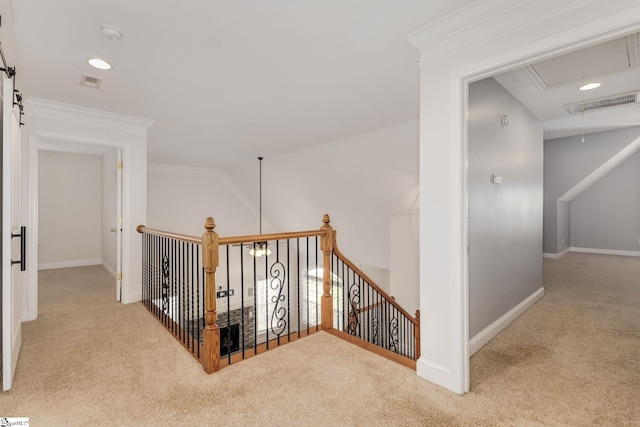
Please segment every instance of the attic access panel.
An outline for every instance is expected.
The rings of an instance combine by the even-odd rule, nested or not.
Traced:
[[[638,34],[624,37],[547,60],[532,64],[531,67],[544,82],[548,86],[579,80],[588,77],[610,72],[633,69],[638,67]]]

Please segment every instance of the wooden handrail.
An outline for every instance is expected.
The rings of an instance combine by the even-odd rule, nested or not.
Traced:
[[[138,233],[146,233],[155,235],[165,237],[196,244],[202,244],[202,239],[201,237],[186,235],[178,233],[154,229],[149,228],[143,225],[138,225],[136,229]]]
[[[336,232],[334,229],[333,247],[333,251],[339,259],[340,259],[350,268],[366,281],[373,288],[392,304],[392,305],[415,325],[420,320],[411,315],[396,302],[393,297],[389,295],[383,290],[368,276],[360,269],[339,250],[336,237]]]
[[[219,237],[219,245],[225,245],[245,243],[261,242],[277,240],[282,240],[318,236],[323,236],[324,230],[310,230],[308,231],[291,232],[251,235],[223,237]],[[156,229],[149,228],[143,225],[139,225],[136,229],[138,233],[146,233],[197,244],[202,244],[202,237],[188,235]]]
[[[379,302],[372,304],[371,304],[368,306],[360,308],[356,308],[356,310],[358,314],[363,313],[379,306],[384,304],[386,302],[384,301],[379,301]]]
[[[318,236],[322,236],[325,232],[322,230],[308,230],[310,231],[291,232],[264,234],[240,236],[223,237],[219,238],[219,245],[225,245],[247,243],[271,241],[276,240],[282,240]]]

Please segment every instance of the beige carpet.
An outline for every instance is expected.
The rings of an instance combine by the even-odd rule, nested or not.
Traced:
[[[0,416],[29,417],[32,426],[145,425],[168,425],[369,426],[512,425],[533,426],[640,425],[640,259],[568,253],[561,261],[545,260],[545,297],[472,358],[472,391],[464,396],[454,395],[417,377],[414,372],[322,332],[207,376],[193,358],[138,304],[122,305],[113,301],[113,283],[100,266],[40,271],[40,319],[23,324],[23,346],[12,391],[0,395]]]

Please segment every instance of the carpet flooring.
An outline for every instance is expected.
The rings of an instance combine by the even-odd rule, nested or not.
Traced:
[[[0,394],[0,417],[29,417],[32,426],[95,426],[107,425],[152,426],[266,425],[276,426],[640,426],[640,258],[571,253],[559,260],[545,260],[545,297],[471,358],[471,391],[463,396],[455,395],[416,376],[415,372],[324,332],[320,332],[207,376],[199,365],[139,303],[123,305],[114,301],[113,280],[98,266],[40,271],[39,319],[23,324],[23,345],[12,390]]]

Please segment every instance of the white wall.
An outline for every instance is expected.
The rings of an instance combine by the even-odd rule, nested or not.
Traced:
[[[224,172],[217,170],[193,168],[156,164],[149,164],[148,173],[148,220],[147,227],[197,236],[201,236],[204,231],[204,224],[207,217],[212,216],[216,223],[216,232],[221,236],[258,234],[258,210],[235,185]]]
[[[101,264],[102,178],[102,162],[100,157],[87,155],[40,151],[39,162],[39,252],[38,257],[40,269],[59,268],[75,266]]]
[[[277,231],[307,230],[319,228],[322,224],[322,214],[330,213],[332,226],[337,230],[337,243],[344,254],[366,271],[376,272],[367,268],[389,270],[389,216],[394,215],[407,215],[412,213],[417,203],[418,191],[418,129],[416,120],[404,123],[281,156],[269,157],[267,153],[255,153],[264,155],[263,166],[263,212]],[[254,160],[240,168],[227,173],[256,206],[258,201],[258,161]],[[377,275],[384,280],[384,274]]]
[[[583,143],[581,135],[547,140],[544,144],[544,252],[552,254],[559,253],[572,247],[633,251],[637,249],[638,209],[636,195],[640,194],[638,181],[634,175],[634,169],[637,165],[637,160],[627,159],[572,200],[563,201],[559,199],[632,144],[640,135],[640,127],[636,126],[617,130],[587,134]],[[595,238],[599,232],[601,237]],[[578,235],[578,241],[573,240]]]
[[[390,216],[389,226],[390,230],[390,281],[389,292],[403,308],[413,315],[419,308],[419,242],[418,215],[412,215],[396,216]]]
[[[117,250],[116,246],[117,240],[117,234],[111,231],[112,228],[119,226],[116,216],[116,201],[117,193],[116,189],[117,175],[117,153],[115,149],[110,149],[102,157],[102,195],[101,228],[101,238],[102,242],[101,253],[101,262],[104,267],[115,279],[117,271],[117,264],[116,260]]]
[[[543,134],[542,123],[499,84],[493,78],[471,83],[469,90],[469,259],[469,337],[473,338],[483,331],[492,336],[499,332],[498,327],[487,328],[542,287],[543,281],[542,251],[543,173]],[[511,120],[511,125],[503,129],[500,118],[507,113]],[[493,184],[489,178],[493,173],[504,178],[501,184]]]
[[[586,190],[571,201],[571,246],[584,249],[608,250],[634,252],[640,255],[640,212],[640,152],[637,152]]]
[[[409,41],[421,52],[420,73],[420,251],[421,279],[420,291],[422,351],[416,367],[419,375],[457,393],[469,391],[469,373],[467,225],[467,190],[466,186],[467,148],[466,121],[469,83],[533,62],[640,30],[640,7],[636,0],[607,0],[560,2],[553,0],[524,1],[496,0],[489,2],[474,1],[464,8],[430,23],[408,36]]]

